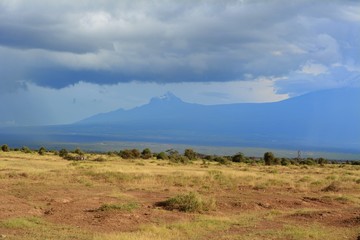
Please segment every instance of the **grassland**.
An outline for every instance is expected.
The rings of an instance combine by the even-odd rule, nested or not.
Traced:
[[[36,153],[8,152],[0,152],[0,239],[87,239],[102,240],[125,239],[293,239],[357,239],[360,234],[360,166],[331,164],[322,166],[267,166],[256,164],[233,163],[225,166],[212,162],[205,164],[201,161],[195,161],[186,165],[172,163],[166,160],[146,159],[124,160],[117,156],[88,154],[86,161],[68,161],[50,153],[41,156]]]

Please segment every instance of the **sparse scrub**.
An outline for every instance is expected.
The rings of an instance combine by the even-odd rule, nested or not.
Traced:
[[[190,164],[176,164],[161,160],[125,160],[116,155],[86,153],[87,161],[65,161],[59,156],[47,153],[45,158],[35,154],[11,151],[7,153],[0,150],[0,202],[4,210],[0,214],[0,224],[1,234],[6,234],[8,239],[27,239],[31,240],[44,239],[178,239],[268,239],[341,239],[345,236],[350,239],[357,239],[359,222],[357,209],[360,203],[359,197],[360,187],[360,166],[348,164],[302,165],[294,165],[282,166],[278,165],[266,166],[256,158],[251,159],[256,164],[250,164],[246,161],[225,166],[213,161],[205,160],[207,168],[203,168],[202,161],[206,156],[199,157]],[[339,190],[320,191],[330,186],[334,182],[339,184]],[[176,151],[168,151],[167,156],[176,155]],[[232,157],[221,156],[230,161]],[[207,213],[210,209],[217,212]],[[68,155],[78,156],[74,152]],[[111,234],[103,233],[111,230]],[[76,216],[73,220],[70,215]],[[304,210],[295,214],[300,209]]]

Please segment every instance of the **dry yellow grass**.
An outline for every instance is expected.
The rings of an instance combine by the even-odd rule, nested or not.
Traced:
[[[0,235],[6,235],[6,239],[133,239],[325,239],[355,239],[360,232],[360,167],[347,165],[303,166],[268,166],[239,163],[225,166],[214,163],[204,166],[200,160],[187,165],[174,164],[163,160],[124,160],[116,156],[87,155],[87,161],[68,161],[49,153],[41,156],[36,153],[27,154],[19,152],[0,152],[0,219]],[[169,211],[158,207],[156,203],[188,192],[196,192],[205,199],[216,199],[216,208],[208,212],[192,213]],[[120,207],[112,211],[95,211],[102,206],[129,206],[138,206],[131,211],[122,211]],[[102,162],[96,161],[101,156]]]

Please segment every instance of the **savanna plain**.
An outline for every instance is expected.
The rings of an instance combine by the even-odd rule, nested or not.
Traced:
[[[241,163],[222,164],[212,161],[194,160],[186,164],[153,158],[147,159],[124,159],[115,154],[85,154],[86,160],[67,160],[51,152],[40,155],[36,152],[26,153],[19,151],[0,152],[0,239],[89,239],[100,240],[131,239],[265,239],[359,239],[360,231],[360,165],[341,164],[269,166],[260,163]]]

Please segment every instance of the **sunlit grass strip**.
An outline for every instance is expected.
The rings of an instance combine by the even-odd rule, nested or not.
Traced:
[[[184,222],[178,222],[169,224],[157,225],[143,225],[138,231],[97,235],[94,239],[97,240],[139,240],[137,239],[146,240],[174,240],[203,239],[214,239],[214,234],[225,232],[233,226],[240,227],[250,227],[255,225],[260,219],[256,214],[244,214],[243,216],[235,218],[208,216],[199,216],[192,221]],[[219,238],[223,234],[219,234],[215,239]]]
[[[39,218],[35,217],[19,217],[17,218],[11,218],[0,222],[0,227],[8,228],[13,229],[20,228],[18,229],[29,228],[35,228],[44,224],[45,224],[43,220]]]
[[[80,240],[84,240],[93,239],[93,233],[88,232],[73,226],[69,226],[60,224],[54,224],[47,222],[43,219],[38,217],[31,216],[27,217],[21,217],[11,218],[4,220],[0,221],[0,228],[5,229],[16,230],[16,234],[6,234],[4,239],[19,240],[24,240],[22,239],[31,240],[54,239],[60,240],[75,239]]]
[[[129,202],[131,203],[117,204],[105,204],[101,205],[98,209],[100,211],[112,211],[116,210],[121,211],[132,211],[138,208],[139,208],[139,206],[138,204],[134,202]]]

